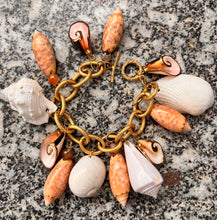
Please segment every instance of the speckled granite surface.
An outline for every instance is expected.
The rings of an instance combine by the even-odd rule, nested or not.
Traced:
[[[207,80],[216,93],[216,58],[217,46],[216,13],[217,3],[213,0],[191,0],[174,1],[169,0],[123,1],[72,1],[12,0],[6,1],[0,0],[0,85],[1,89],[22,78],[27,77],[37,80],[43,88],[47,98],[52,99],[54,90],[48,83],[47,79],[40,70],[33,55],[31,43],[33,33],[36,29],[47,36],[54,48],[58,66],[58,73],[61,79],[71,78],[77,71],[78,66],[87,59],[73,49],[67,34],[70,24],[77,20],[84,20],[90,25],[92,44],[94,52],[99,60],[103,30],[109,16],[118,5],[122,10],[125,22],[124,34],[120,46],[121,56],[116,73],[114,85],[110,83],[110,72],[108,71],[101,77],[90,81],[82,87],[74,102],[69,105],[67,111],[71,113],[77,124],[92,134],[103,135],[112,131],[117,131],[125,126],[132,109],[132,103],[143,87],[137,82],[127,82],[121,77],[120,72],[121,64],[130,59],[136,59],[143,65],[161,55],[168,54],[176,58],[180,64],[184,73],[195,75]],[[155,139],[161,143],[166,155],[166,162],[160,169],[161,174],[178,170],[180,178],[179,184],[170,189],[166,187],[161,187],[157,199],[135,193],[131,190],[126,208],[122,209],[114,198],[109,187],[108,175],[100,193],[97,197],[86,199],[81,199],[75,196],[67,189],[62,197],[49,207],[45,207],[43,199],[43,186],[49,172],[42,165],[39,158],[40,142],[47,135],[56,130],[56,126],[52,120],[47,124],[40,126],[32,125],[24,122],[17,112],[11,110],[9,104],[1,99],[0,104],[0,200],[0,219],[7,219],[212,219],[216,219],[217,192],[216,187],[217,183],[216,116],[216,103],[202,115],[196,117],[186,115],[188,121],[192,128],[192,132],[185,134],[173,133],[165,129],[149,118],[141,138]],[[75,144],[75,162],[84,155]],[[108,169],[109,163],[109,155],[101,155]],[[152,75],[148,78],[154,80],[158,78]]]

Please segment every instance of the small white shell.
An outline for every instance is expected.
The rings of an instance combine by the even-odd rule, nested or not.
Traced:
[[[104,164],[102,160],[99,157],[95,156],[91,156],[87,155],[87,156],[82,157],[78,162],[73,168],[70,174],[69,181],[69,186],[71,190],[76,196],[83,197],[89,197],[93,196],[102,185],[104,181],[106,173],[106,169]]]
[[[157,81],[160,90],[155,97],[157,101],[161,104],[171,108],[182,113],[186,113],[197,116],[201,114],[213,105],[214,101],[214,94],[212,89],[209,83],[202,79],[198,77],[191,75],[182,74],[175,77],[169,76],[162,78]]]
[[[47,99],[43,94],[43,90],[37,82],[33,80],[27,78],[23,78],[17,82],[12,84],[8,87],[0,91],[3,95],[5,100],[9,101],[10,104],[12,109],[19,112],[19,113],[23,118],[26,121],[33,124],[40,125],[44,123],[47,123],[49,118],[49,113],[51,113],[55,112],[57,108],[55,104]]]
[[[130,180],[131,185],[134,191],[139,193],[148,195],[153,197],[156,198],[160,187],[163,181],[163,179],[161,175],[155,167],[143,156],[141,152],[139,152],[133,144],[129,142],[125,142],[124,145],[125,154]]]

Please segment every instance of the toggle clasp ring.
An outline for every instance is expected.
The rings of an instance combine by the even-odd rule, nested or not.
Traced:
[[[122,75],[124,79],[128,80],[129,81],[133,81],[139,79],[143,73],[143,68],[141,64],[137,61],[133,60],[128,60],[130,61],[125,62],[122,67],[121,72]],[[139,70],[138,71],[136,75],[132,77],[127,76],[125,72],[125,70],[128,65],[133,65],[137,67],[138,67]]]

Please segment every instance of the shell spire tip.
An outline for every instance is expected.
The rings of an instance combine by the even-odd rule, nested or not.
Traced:
[[[128,200],[123,200],[118,202],[121,204],[122,208],[125,208],[127,201]]]
[[[186,132],[192,131],[191,130],[191,128],[188,122],[186,120],[185,126],[184,124],[183,131]]]
[[[39,33],[41,33],[37,30],[35,30],[33,34],[33,36],[34,36]]]
[[[121,12],[121,11],[120,7],[117,7],[115,11],[116,12]]]
[[[48,206],[53,202],[49,200],[45,200],[45,204],[47,208]]]

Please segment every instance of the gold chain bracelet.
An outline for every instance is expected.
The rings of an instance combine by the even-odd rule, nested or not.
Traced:
[[[140,79],[144,85],[144,89],[136,98],[133,104],[133,110],[129,117],[128,124],[122,130],[117,133],[113,132],[101,137],[94,135],[89,134],[82,128],[76,125],[74,121],[66,112],[66,103],[72,100],[76,96],[78,89],[82,86],[92,78],[100,77],[104,72],[109,69],[113,69],[112,74],[114,78],[114,71],[120,55],[118,51],[114,66],[109,63],[102,60],[97,62],[93,61],[86,62],[79,66],[77,74],[73,78],[69,80],[65,80],[59,83],[55,90],[55,94],[53,100],[53,102],[59,101],[61,104],[61,109],[54,113],[53,117],[58,127],[62,132],[66,133],[71,140],[79,145],[82,151],[87,154],[92,155],[98,155],[103,152],[107,152],[112,153],[118,151],[122,146],[124,141],[125,141],[131,136],[135,137],[141,134],[145,127],[146,120],[145,118],[150,112],[153,105],[153,100],[158,90],[158,84],[155,82],[147,82],[144,77],[143,72],[144,74],[141,64],[136,61],[132,60],[128,61],[123,65],[121,73],[124,78],[130,81]],[[139,69],[137,73],[134,77],[129,77],[126,75],[125,70],[128,65],[135,65]],[[60,91],[65,85],[69,85],[73,90],[73,91],[68,97],[64,97]],[[89,144],[91,139],[97,140],[97,150],[89,150],[84,147]],[[146,111],[142,111],[138,106],[142,100],[149,102],[148,107]],[[111,149],[106,147],[105,141],[108,139],[113,140],[116,145],[115,147]],[[141,120],[141,124],[140,128],[136,130],[136,126],[133,122],[135,117]],[[60,122],[60,118],[65,117],[68,121],[70,125],[66,126]],[[76,131],[80,132],[83,136],[79,139],[72,135]],[[94,72],[94,68],[95,66],[98,72]],[[80,78],[84,78],[82,80],[78,82]]]

